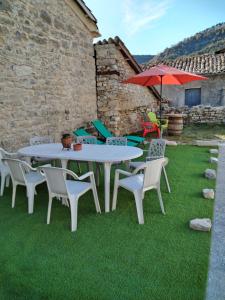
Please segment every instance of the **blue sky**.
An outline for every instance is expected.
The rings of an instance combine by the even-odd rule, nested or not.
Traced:
[[[85,2],[98,20],[98,27],[102,35],[101,39],[106,38],[113,37],[117,35],[122,39],[132,54],[156,54],[184,39],[198,32],[218,23],[225,21],[225,0],[135,0],[85,0]]]

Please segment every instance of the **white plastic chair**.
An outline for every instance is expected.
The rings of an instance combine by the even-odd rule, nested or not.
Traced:
[[[122,146],[127,146],[127,138],[125,137],[108,137],[106,140],[106,145]]]
[[[77,143],[86,144],[97,144],[97,138],[94,136],[79,136],[76,138],[77,142]]]
[[[115,178],[113,198],[112,211],[116,209],[118,189],[120,186],[128,190],[134,194],[139,224],[144,224],[143,205],[143,201],[145,192],[152,189],[156,189],[158,194],[159,201],[162,213],[165,214],[163,202],[160,189],[160,184],[161,172],[166,159],[163,158],[147,162],[144,163],[137,168],[131,173],[123,170],[117,169],[115,173]],[[127,178],[119,179],[120,174],[127,176]],[[137,173],[142,170],[145,172],[140,174]]]
[[[76,137],[77,144],[78,143],[85,144],[89,144],[96,145],[98,140],[97,139],[95,136],[91,136],[92,135],[88,136],[80,136]],[[96,163],[96,170],[95,174],[96,176],[97,186],[99,186],[99,182],[101,171],[100,164]],[[87,163],[89,171],[94,169],[93,164],[92,162],[85,162],[86,163]],[[81,175],[81,168],[80,164],[83,163],[82,161],[78,161],[77,163],[79,172]]]
[[[163,171],[167,187],[169,193],[171,193],[171,190],[167,174],[165,168],[169,161],[168,158],[164,157],[165,153],[166,145],[166,140],[162,139],[152,139],[149,145],[148,153],[146,159],[146,161],[150,161],[161,158],[165,158],[165,161],[163,167]],[[129,162],[129,167],[132,169],[134,169],[140,166],[143,162],[139,161]]]
[[[127,138],[125,137],[108,137],[106,140],[106,145],[121,146],[127,146]],[[113,164],[117,165],[121,164],[121,161],[117,161],[113,162]]]
[[[36,186],[45,182],[45,178],[37,169],[33,168],[27,163],[23,161],[16,159],[9,159],[7,158],[2,161],[6,162],[9,167],[13,186],[12,201],[12,207],[13,209],[15,205],[16,191],[18,185],[26,186],[28,201],[28,213],[31,214],[33,213],[34,205],[34,195],[36,191],[35,190]]]
[[[77,227],[77,213],[78,201],[81,196],[88,191],[92,189],[96,210],[97,212],[101,213],[95,182],[94,173],[91,171],[79,177],[73,172],[69,170],[61,168],[49,167],[39,167],[44,173],[46,177],[49,194],[49,200],[47,218],[47,224],[51,223],[50,222],[51,211],[52,203],[52,198],[57,197],[68,198],[70,206],[71,214],[71,232],[76,231]],[[67,173],[76,180],[67,180],[66,177]],[[79,182],[87,178],[90,178],[90,182]]]
[[[2,159],[7,158],[15,158],[17,157],[17,153],[10,153],[1,148],[0,149],[0,171],[1,181],[0,196],[3,196],[5,184],[7,188],[9,186],[10,176],[10,170],[7,164],[5,164],[2,160]]]
[[[31,146],[43,144],[53,143],[53,138],[50,136],[37,136],[30,138],[30,144]],[[35,162],[47,162],[52,161],[52,160],[48,158],[34,157],[33,157],[32,161]]]

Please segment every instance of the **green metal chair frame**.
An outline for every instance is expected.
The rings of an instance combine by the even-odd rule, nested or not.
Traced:
[[[73,130],[73,134],[79,137],[80,136],[90,136],[90,132],[89,134],[85,129],[81,128],[78,129],[74,131]],[[97,144],[101,145],[99,144],[104,144],[104,142],[100,140],[97,140]]]
[[[114,136],[106,127],[100,120],[96,119],[97,120],[93,120],[92,123],[96,130],[106,139],[109,137],[114,137]],[[123,136],[126,137],[128,140],[128,146],[135,146],[139,143],[141,143],[145,141],[145,140],[146,139],[141,137],[128,135],[129,136]]]

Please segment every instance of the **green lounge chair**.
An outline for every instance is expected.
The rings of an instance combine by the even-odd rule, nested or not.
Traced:
[[[98,120],[93,120],[92,123],[93,125],[100,134],[105,138],[112,137],[114,136],[105,126],[101,121],[97,119]],[[129,140],[128,143],[128,145],[133,146],[135,146],[134,144],[136,144],[141,143],[145,141],[145,140],[146,139],[141,137],[128,135],[129,136],[123,136],[125,137]],[[133,142],[133,145],[132,144]]]
[[[74,135],[79,136],[90,136],[90,132],[89,134],[85,129],[81,128],[79,129],[78,129],[74,131],[73,132]],[[97,140],[97,144],[104,144],[104,142],[100,140]]]

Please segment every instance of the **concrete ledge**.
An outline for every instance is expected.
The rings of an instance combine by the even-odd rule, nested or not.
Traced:
[[[211,244],[210,259],[208,277],[208,282],[206,296],[206,300],[225,300],[225,145],[221,145],[219,148],[219,156],[217,173],[216,190],[216,194],[214,210],[214,214],[212,236]]]
[[[225,144],[225,141],[221,140],[196,140],[194,143],[195,145],[200,146],[218,146],[224,144]]]

